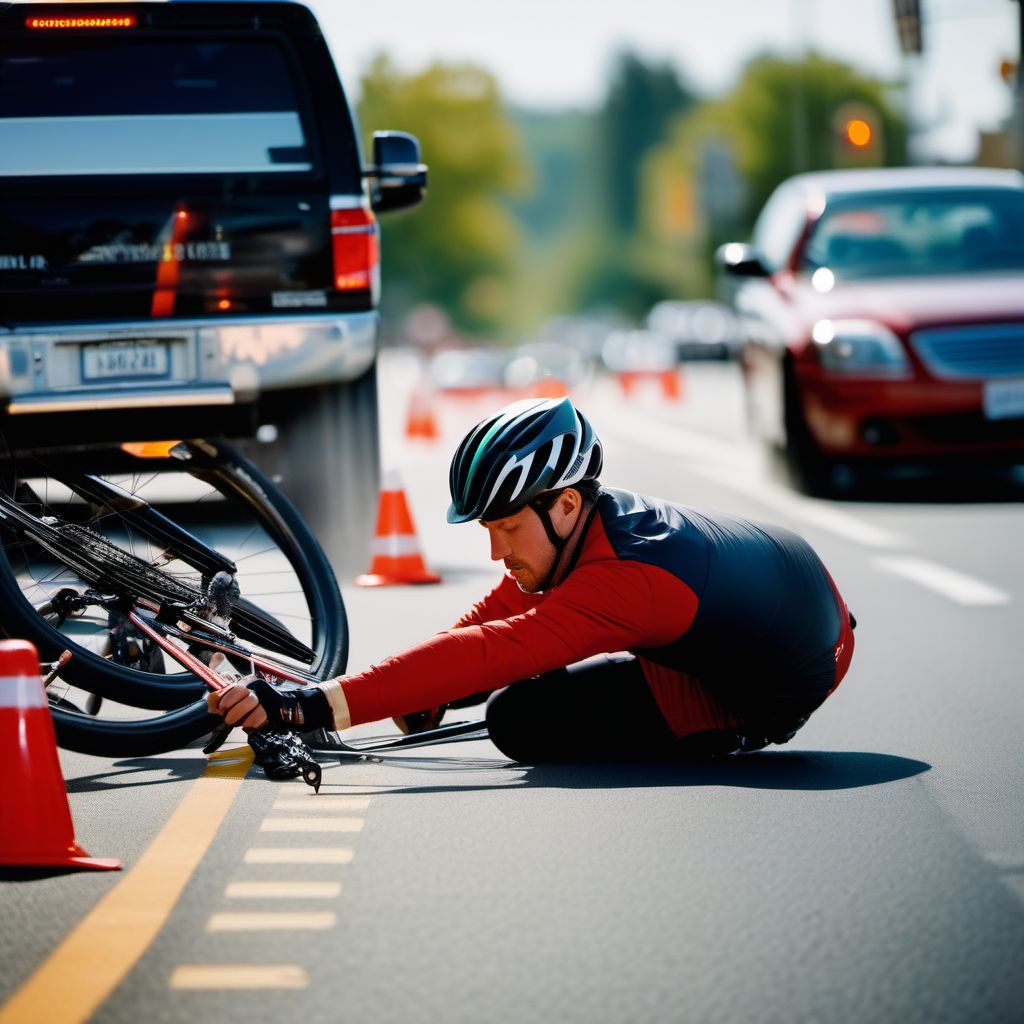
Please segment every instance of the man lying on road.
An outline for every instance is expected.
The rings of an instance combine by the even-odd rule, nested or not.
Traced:
[[[444,706],[491,690],[485,717],[492,742],[509,757],[523,762],[632,756],[691,756],[746,751],[788,741],[843,679],[852,658],[854,621],[830,576],[807,542],[785,529],[601,486],[602,446],[586,417],[567,399],[517,401],[479,424],[461,442],[451,465],[449,523],[478,520],[488,533],[492,558],[508,570],[499,585],[449,629],[360,673],[297,690],[281,691],[264,682],[240,683],[208,696],[210,708],[231,724],[297,731],[336,730],[392,716],[413,732],[436,723]]]

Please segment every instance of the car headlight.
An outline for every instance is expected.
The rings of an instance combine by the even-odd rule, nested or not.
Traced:
[[[819,320],[812,329],[812,336],[822,367],[832,372],[885,376],[904,376],[910,374],[910,365],[903,347],[894,332],[880,322],[864,319]]]

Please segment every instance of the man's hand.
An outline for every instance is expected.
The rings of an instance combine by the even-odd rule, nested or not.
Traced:
[[[259,729],[269,724],[275,731],[311,732],[320,729],[334,729],[333,715],[327,696],[319,685],[297,689],[279,689],[258,678],[248,677],[244,680],[206,696],[211,711],[222,716],[228,725],[240,725],[246,729]]]
[[[268,723],[268,717],[256,694],[243,682],[238,682],[218,691],[213,691],[207,694],[207,704],[211,712],[222,716],[227,724],[233,726],[240,725],[246,729],[260,729]]]

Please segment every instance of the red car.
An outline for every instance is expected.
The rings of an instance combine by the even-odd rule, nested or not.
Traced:
[[[734,303],[743,325],[742,365],[751,425],[757,435],[782,453],[798,481],[810,492],[829,493],[860,467],[927,462],[954,456],[1024,464],[1024,176],[1015,171],[974,168],[902,168],[811,173],[788,179],[770,197],[756,222],[752,244],[729,243],[718,250],[718,260],[735,284]]]

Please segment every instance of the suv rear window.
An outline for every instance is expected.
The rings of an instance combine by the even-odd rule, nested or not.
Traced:
[[[268,41],[226,39],[166,40],[135,37],[131,39],[42,40],[4,50],[0,57],[0,176],[39,176],[309,172],[315,163],[283,47]]]

